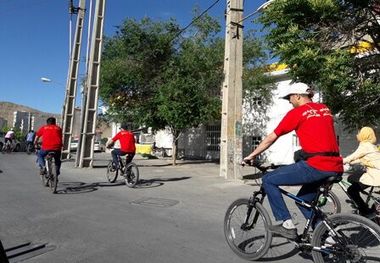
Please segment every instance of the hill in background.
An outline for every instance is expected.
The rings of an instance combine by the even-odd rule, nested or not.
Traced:
[[[9,102],[0,102],[0,118],[4,119],[7,123],[6,125],[9,127],[13,126],[14,120],[15,117],[14,112],[29,112],[34,116],[35,120],[41,120],[37,122],[42,124],[44,119],[45,120],[45,122],[48,117],[54,116],[60,124],[61,119],[61,115],[59,114],[49,113],[40,111],[33,108],[22,105]]]

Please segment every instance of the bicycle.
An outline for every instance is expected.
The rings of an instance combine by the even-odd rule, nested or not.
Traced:
[[[360,262],[364,262],[364,260],[380,260],[380,227],[368,219],[354,214],[336,214],[328,216],[318,204],[320,196],[327,195],[332,184],[339,181],[341,177],[329,177],[321,183],[316,197],[313,201],[309,203],[294,195],[280,188],[281,193],[293,200],[299,205],[312,210],[311,218],[307,219],[302,233],[298,236],[296,240],[292,241],[301,252],[311,252],[314,262]],[[261,185],[259,190],[253,192],[252,196],[248,199],[244,198],[234,201],[227,209],[224,220],[224,232],[227,243],[234,253],[240,257],[247,260],[257,260],[263,257],[268,251],[271,245],[273,236],[267,227],[273,223],[267,211],[262,204],[266,196],[264,188]],[[256,163],[252,165],[257,168],[265,174],[267,170],[273,168],[273,166],[266,167]],[[320,222],[316,227],[314,231],[311,229],[312,222]],[[309,231],[313,232],[312,236]]]
[[[29,154],[33,153],[34,151],[34,147],[33,142],[27,142],[26,149],[26,153]]]
[[[48,152],[48,153],[45,157],[45,168],[44,172],[40,175],[43,185],[49,187],[52,193],[54,194],[57,192],[58,178],[56,167],[54,159],[55,152]]]
[[[2,153],[11,153],[13,149],[11,141],[8,140],[5,144],[2,149]]]
[[[361,190],[360,193],[366,196],[365,200],[365,204],[369,206],[370,204],[375,207],[376,211],[375,212],[379,213],[380,211],[380,196],[376,196],[373,194],[379,194],[380,192],[379,191],[375,191],[376,186],[368,186],[369,190],[368,191],[364,190]],[[348,193],[348,187],[352,184],[345,179],[342,179],[338,184],[343,191],[349,198],[349,202],[354,209],[354,213],[359,214],[358,207],[354,200],[352,200]],[[330,190],[331,195],[331,202],[335,204],[340,206],[340,203],[338,197]],[[379,225],[380,224],[380,220],[378,217],[376,221]],[[345,174],[350,174],[349,172]]]
[[[106,176],[107,180],[111,183],[113,183],[116,181],[119,174],[124,177],[125,183],[127,187],[133,188],[135,187],[139,180],[139,170],[137,165],[133,162],[126,164],[126,160],[123,160],[119,154],[118,157],[118,168],[116,169],[114,168],[114,164],[112,160],[108,162]]]

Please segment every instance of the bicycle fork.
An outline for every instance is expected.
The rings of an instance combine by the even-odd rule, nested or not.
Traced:
[[[250,225],[249,220],[251,216],[252,211],[255,206],[255,205],[257,202],[262,203],[264,199],[265,195],[265,194],[261,189],[260,191],[254,192],[252,197],[249,200],[248,204],[248,208],[244,223],[242,224],[241,229],[245,231],[249,230],[255,227],[257,221],[259,216],[259,212],[257,210],[255,213],[251,224]],[[261,195],[261,198],[258,197],[258,195]]]

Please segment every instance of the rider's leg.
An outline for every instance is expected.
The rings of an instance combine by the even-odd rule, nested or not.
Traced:
[[[126,159],[126,164],[128,164],[128,163],[132,162],[132,161],[134,157],[135,153],[125,153],[127,154]]]
[[[38,164],[40,168],[41,172],[45,169],[45,156],[46,156],[48,152],[44,150],[40,149],[37,154],[37,158]]]
[[[352,200],[354,201],[357,206],[360,213],[360,214],[365,215],[367,215],[371,213],[372,211],[364,201],[360,195],[360,191],[361,191],[369,187],[368,185],[363,184],[359,182],[351,182],[351,186],[348,187],[347,192],[347,193]]]
[[[60,173],[61,161],[61,151],[54,151],[55,153],[54,157],[55,159],[56,171],[57,177]]]
[[[119,157],[121,152],[120,149],[113,149],[111,152],[111,154],[113,162],[115,168],[118,168],[119,165],[118,160],[118,155]]]
[[[331,173],[321,172],[311,167],[304,161],[299,162],[279,168],[274,171],[267,174],[263,177],[263,185],[266,192],[268,196],[268,200],[272,209],[275,219],[284,221],[292,218],[287,208],[282,195],[279,189],[279,185],[280,186],[303,185],[319,181],[327,177],[332,175],[336,175],[336,173]],[[307,199],[315,197],[316,192],[312,193],[307,192],[301,193],[301,198],[307,198]]]
[[[333,172],[330,172],[320,171],[316,169],[309,166],[310,170],[309,176],[313,176],[311,177],[316,180],[312,182],[304,184],[301,188],[297,195],[299,197],[307,202],[311,202],[315,199],[319,189],[319,187],[321,184],[321,180],[333,176],[337,176],[337,173]],[[301,206],[297,205],[300,210],[306,219],[310,218],[311,216],[312,211],[311,210]]]

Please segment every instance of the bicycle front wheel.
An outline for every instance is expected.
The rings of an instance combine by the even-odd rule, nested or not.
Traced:
[[[116,181],[119,171],[119,169],[115,169],[113,166],[113,161],[109,161],[108,166],[107,164],[106,179],[109,181],[107,182],[114,183]]]
[[[329,225],[334,229],[338,236],[333,236],[332,232],[327,227],[324,223],[319,224],[313,234],[312,241],[312,246],[322,248],[319,250],[313,250],[312,255],[314,262],[318,263],[327,262],[380,262],[380,227],[370,220],[361,216],[353,214],[337,214],[328,217]]]
[[[271,220],[268,213],[262,205],[257,202],[254,207],[247,199],[238,199],[230,205],[226,212],[224,220],[224,232],[226,240],[228,244],[235,254],[244,259],[249,260],[255,260],[259,259],[265,255],[269,249],[272,241],[272,234],[268,229],[268,225],[271,225]]]
[[[139,178],[139,171],[137,166],[135,163],[131,162],[125,167],[125,171],[124,175],[126,187],[127,186],[131,188],[135,187],[138,182]]]

